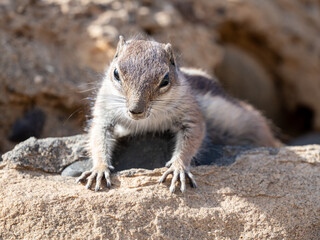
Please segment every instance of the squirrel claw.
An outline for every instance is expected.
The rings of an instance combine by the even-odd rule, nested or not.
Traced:
[[[169,168],[172,164],[174,162],[171,160],[169,161],[164,165]]]
[[[81,176],[78,177],[75,181],[76,183],[80,183],[81,182],[88,177],[91,173],[91,171],[86,171],[82,173]]]
[[[197,188],[197,184],[192,173],[189,171],[187,173],[188,179],[189,177],[191,187],[193,188]]]
[[[106,184],[107,188],[111,188],[111,184],[110,171],[105,171],[104,174],[106,180]]]
[[[196,188],[197,186],[197,185],[194,179],[193,174],[189,171],[182,168],[178,168],[173,165],[171,165],[171,166],[162,176],[159,181],[159,184],[164,182],[169,174],[173,174],[173,177],[171,181],[171,184],[169,189],[171,193],[174,193],[175,191],[177,181],[178,183],[178,178],[180,179],[181,185],[180,190],[183,194],[185,192],[186,188],[186,176],[190,179],[190,183],[191,187]]]
[[[91,186],[94,180],[95,179],[96,179],[95,190],[96,192],[100,190],[101,188],[101,183],[103,176],[106,178],[106,184],[109,189],[111,186],[110,170],[109,169],[114,167],[107,167],[106,170],[104,166],[103,168],[97,169],[94,168],[89,171],[82,173],[80,177],[76,179],[76,183],[78,183],[83,181],[86,179],[87,179],[87,183],[85,187],[86,189],[90,189]]]

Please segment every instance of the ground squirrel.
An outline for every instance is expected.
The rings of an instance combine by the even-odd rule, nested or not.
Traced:
[[[96,178],[96,192],[101,188],[101,179],[105,176],[107,187],[111,186],[110,172],[113,168],[111,161],[114,148],[118,138],[127,135],[134,135],[149,132],[159,132],[169,130],[175,134],[176,142],[171,160],[166,165],[168,169],[159,180],[161,184],[169,174],[173,174],[170,188],[170,192],[174,192],[178,179],[180,179],[182,193],[186,188],[186,176],[190,179],[191,186],[196,188],[196,182],[190,171],[190,164],[193,157],[197,154],[205,138],[216,144],[237,145],[276,146],[280,143],[274,137],[264,117],[256,110],[247,104],[229,97],[222,89],[216,80],[199,70],[180,68],[177,64],[171,45],[147,40],[135,40],[125,41],[121,35],[117,48],[115,56],[106,73],[98,93],[93,110],[93,117],[89,132],[89,151],[93,160],[93,168],[89,171],[84,172],[77,180],[77,182],[87,179],[86,189],[90,187]]]

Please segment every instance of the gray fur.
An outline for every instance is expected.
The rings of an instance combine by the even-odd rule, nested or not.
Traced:
[[[93,167],[91,171],[82,175],[77,181],[82,181],[89,175],[86,187],[90,187],[96,177],[96,192],[100,189],[102,175],[106,177],[107,184],[111,186],[110,174],[112,154],[117,139],[125,135],[133,135],[148,132],[156,132],[169,130],[176,134],[176,143],[172,159],[166,164],[169,168],[160,179],[162,183],[169,174],[174,174],[169,191],[174,192],[176,183],[180,178],[182,193],[186,190],[185,180],[187,176],[191,181],[191,185],[195,187],[196,183],[190,171],[190,163],[193,157],[197,154],[205,136],[220,144],[248,144],[260,146],[275,146],[278,142],[273,136],[263,116],[250,106],[229,97],[224,93],[217,81],[201,71],[181,69],[177,66],[172,49],[171,44],[163,44],[152,41],[137,40],[125,41],[121,36],[115,56],[108,69],[97,97],[93,111],[93,120],[90,129],[89,151],[93,159]],[[166,74],[169,74],[169,84],[160,88],[160,84]],[[119,74],[119,80],[113,75],[116,68]]]

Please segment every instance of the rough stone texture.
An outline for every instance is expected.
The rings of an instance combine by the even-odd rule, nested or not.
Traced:
[[[4,161],[0,167],[0,239],[168,239],[316,239],[320,239],[320,146],[312,145],[301,147],[288,147],[277,149],[259,148],[245,151],[237,155],[236,162],[228,166],[199,166],[192,169],[199,186],[196,190],[188,187],[186,193],[170,194],[168,190],[169,182],[159,185],[158,181],[165,168],[152,170],[136,169],[126,170],[112,176],[113,185],[110,190],[103,188],[102,192],[94,192],[74,183],[74,178],[62,176],[20,166],[19,170],[11,168],[13,164],[8,164],[8,155],[3,155]],[[63,152],[75,143],[68,138],[62,138],[57,148]],[[27,142],[30,146],[45,145],[44,140],[29,139]],[[50,157],[50,148],[39,148],[39,153]],[[29,158],[34,161],[38,162],[37,158]],[[51,165],[60,164],[62,162],[56,162]]]
[[[14,123],[34,108],[39,109],[45,114],[46,120],[40,137],[73,135],[82,132],[83,124],[85,118],[87,102],[81,100],[88,96],[97,88],[96,82],[101,79],[101,75],[91,73],[95,71],[101,72],[113,56],[119,33],[129,37],[133,35],[144,34],[164,42],[171,42],[178,54],[178,59],[186,66],[199,67],[211,73],[216,71],[223,84],[235,95],[250,101],[262,110],[288,133],[297,134],[313,130],[320,130],[320,93],[319,89],[320,83],[320,12],[319,1],[281,0],[277,1],[235,0],[196,0],[151,1],[147,0],[133,1],[114,1],[52,0],[40,1],[6,0],[0,2],[0,113],[0,152],[6,152],[15,145],[8,139]],[[245,89],[242,93],[233,90],[243,82]],[[256,94],[260,88],[266,89]]]
[[[90,169],[92,165],[92,162],[88,155],[86,147],[87,141],[87,135],[78,135],[69,137],[40,139],[31,138],[15,146],[14,149],[2,155],[4,162],[12,168],[21,169],[25,168],[29,169],[40,170],[53,173],[60,173],[64,176],[77,176],[81,173]],[[162,167],[171,159],[173,147],[173,136],[168,132],[164,134],[151,134],[132,137],[127,137],[120,139],[114,152],[112,163],[116,171],[134,168],[152,169]],[[194,161],[192,165],[216,165],[221,166],[233,164],[238,153],[251,149],[249,147],[229,146],[221,146],[208,143],[200,149],[200,153]]]
[[[85,146],[87,141],[86,137],[82,135],[76,135],[78,136],[59,138],[53,138],[41,139],[39,140],[33,137],[15,146],[13,150],[6,153],[2,155],[2,158],[5,163],[10,165],[13,168],[24,169],[22,168],[33,169],[38,169],[48,172],[54,173],[58,173],[62,171],[65,167],[76,161],[80,160],[84,160],[88,158]]]
[[[53,2],[47,1],[0,1],[0,47],[1,51],[0,62],[0,109],[1,113],[0,120],[0,152],[4,152],[13,147],[14,143],[8,141],[16,121],[23,118],[25,114],[35,108],[40,110],[47,116],[40,137],[73,135],[82,131],[87,102],[82,100],[89,94],[82,92],[95,87],[89,83],[97,80],[101,77],[94,75],[88,66],[79,61],[75,49],[83,49],[76,42],[86,43],[91,38],[81,37],[80,33],[86,31],[80,20],[70,22],[68,15],[64,14],[59,6]]]

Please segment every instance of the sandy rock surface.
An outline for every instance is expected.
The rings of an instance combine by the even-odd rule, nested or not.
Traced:
[[[320,239],[320,145],[311,145],[302,147],[287,147],[279,149],[260,148],[243,151],[236,156],[235,163],[228,166],[199,166],[192,169],[199,187],[193,190],[189,185],[185,194],[180,193],[170,194],[168,189],[169,181],[159,186],[158,181],[165,168],[158,168],[154,170],[136,169],[125,170],[112,175],[113,187],[109,190],[103,187],[102,191],[97,193],[85,189],[83,185],[74,183],[75,178],[44,172],[42,166],[35,168],[10,163],[9,155],[16,151],[19,155],[19,148],[2,156],[3,160],[0,169],[0,239],[167,239],[307,239]],[[72,162],[73,153],[81,153],[77,149],[68,147],[74,144],[69,138],[59,139],[61,144],[55,148],[61,150],[61,158],[69,159],[64,149],[71,149],[69,153]],[[37,144],[41,147],[45,145],[42,140],[31,139],[25,142],[31,147]],[[50,149],[43,148],[38,152],[45,156],[49,156]],[[29,162],[32,162],[32,155],[29,155]],[[64,164],[58,161],[50,164]]]
[[[15,143],[25,139],[29,136],[44,137],[73,135],[83,132],[85,116],[88,112],[89,101],[83,101],[87,96],[91,97],[102,77],[101,73],[113,56],[119,34],[129,37],[142,34],[163,42],[172,42],[180,63],[186,66],[201,68],[212,74],[216,72],[220,80],[233,95],[248,100],[260,109],[288,134],[301,134],[307,131],[320,130],[320,90],[320,57],[320,9],[318,1],[281,0],[277,1],[234,0],[166,1],[102,1],[62,0],[34,1],[13,0],[0,2],[0,112],[0,152],[3,153],[14,147]],[[29,123],[40,118],[41,125],[35,127]],[[28,130],[21,133],[21,126]]]

